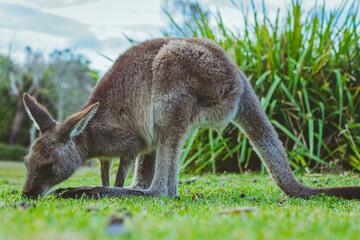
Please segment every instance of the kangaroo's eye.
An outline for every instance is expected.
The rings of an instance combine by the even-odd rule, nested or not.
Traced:
[[[46,174],[51,173],[52,171],[53,164],[51,163],[47,163],[43,165],[42,165],[39,170],[40,170],[41,173]]]

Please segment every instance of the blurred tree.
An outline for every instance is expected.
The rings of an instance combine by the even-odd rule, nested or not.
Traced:
[[[13,118],[15,114],[17,106],[17,99],[15,99],[10,95],[9,86],[9,82],[8,69],[13,67],[14,63],[12,62],[10,58],[0,55],[0,142],[8,142],[10,137],[10,131],[9,129],[12,124]]]
[[[50,103],[56,108],[56,117],[58,121],[62,121],[67,117],[79,110],[80,108],[85,102],[89,96],[97,80],[98,76],[96,72],[89,69],[89,61],[81,55],[75,55],[69,48],[61,51],[56,50],[50,54],[50,58],[48,71],[46,72],[46,76],[51,86],[48,90],[48,95]]]
[[[68,49],[60,51],[56,50],[49,55],[49,62],[45,62],[42,54],[38,52],[34,52],[30,47],[25,48],[26,56],[24,63],[20,66],[14,63],[9,56],[0,56],[0,142],[7,142],[11,145],[16,144],[26,145],[35,138],[36,131],[33,125],[30,129],[31,121],[25,117],[25,109],[22,100],[23,93],[26,92],[38,98],[40,102],[48,107],[58,121],[62,121],[66,117],[75,112],[84,104],[99,77],[97,73],[89,68],[89,61],[81,55],[75,55],[72,51]]]
[[[16,143],[21,128],[25,113],[25,108],[23,104],[22,97],[25,91],[26,92],[36,97],[38,95],[41,85],[46,67],[42,54],[38,52],[33,52],[30,47],[26,47],[26,57],[24,65],[21,67],[17,66],[10,61],[9,58],[5,65],[8,76],[7,80],[8,84],[8,89],[11,95],[15,96],[17,99],[17,106],[15,115],[12,124],[12,129],[10,135],[9,144],[12,145]]]

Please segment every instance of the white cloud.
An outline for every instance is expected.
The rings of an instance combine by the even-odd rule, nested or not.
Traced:
[[[68,39],[70,46],[99,49],[99,45],[98,41],[92,33],[88,31],[88,27],[85,25],[76,21],[63,17],[43,12],[36,9],[24,6],[4,3],[0,3],[0,27],[21,31],[31,31]]]
[[[123,34],[140,41],[151,38],[162,37],[161,29],[165,29],[169,21],[162,12],[161,7],[162,0],[55,0],[0,0],[0,54],[7,54],[9,44],[12,43],[12,56],[21,59],[25,46],[29,45],[34,49],[42,50],[45,55],[55,49],[71,48],[91,59],[93,68],[98,69],[105,72],[111,63],[97,53],[100,53],[114,59],[130,46]],[[225,26],[233,30],[238,29],[240,33],[244,23],[241,11],[229,0],[201,0],[204,6],[208,7],[214,12],[219,9]],[[273,19],[279,7],[283,13],[291,5],[291,0],[265,0],[268,15]],[[233,0],[233,2],[241,8],[241,4],[251,10],[251,0]],[[340,4],[338,0],[326,0],[327,9],[333,9]],[[314,0],[302,0],[302,7],[308,9],[314,5]],[[254,0],[256,7],[261,16],[262,8],[262,0]],[[251,23],[254,19],[249,19]]]
[[[26,1],[22,0],[0,0],[0,31],[1,35],[0,44],[0,54],[7,54],[9,44],[12,43],[12,56],[16,58],[20,62],[24,55],[24,48],[29,45],[34,49],[38,49],[46,55],[55,49],[71,48],[91,59],[93,67],[104,72],[109,64],[107,60],[97,53],[100,53],[114,59],[122,52],[130,46],[130,44],[123,34],[140,41],[154,37],[160,37],[161,33],[160,29],[165,26],[165,21],[162,19],[160,6],[161,0],[150,1],[144,0],[139,1],[125,0],[120,1],[108,0],[103,1],[87,0],[30,0]]]
[[[138,1],[130,0],[108,0],[104,1],[94,1],[83,4],[64,8],[46,9],[47,12],[72,19],[88,25],[109,27],[118,26],[127,26],[147,24],[151,23],[153,25],[165,25],[160,15],[161,11],[160,6],[162,0],[155,0],[151,1],[145,0],[136,0]]]
[[[20,5],[27,6],[44,9],[47,8],[59,8],[72,6],[85,4],[86,3],[96,1],[104,1],[102,0],[0,0],[0,2]]]

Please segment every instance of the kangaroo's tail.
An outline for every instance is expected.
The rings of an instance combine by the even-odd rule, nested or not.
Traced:
[[[325,188],[312,188],[303,185],[296,180],[290,168],[285,150],[274,128],[268,119],[261,107],[257,97],[245,76],[241,72],[241,83],[244,87],[239,100],[239,109],[234,121],[249,139],[252,145],[266,167],[278,187],[286,194],[292,197],[309,198],[310,196],[323,194],[331,196],[341,197],[347,199],[360,199],[360,187],[347,187]]]

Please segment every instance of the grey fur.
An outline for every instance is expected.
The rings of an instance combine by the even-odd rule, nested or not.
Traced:
[[[84,195],[95,198],[110,196],[166,196],[173,197],[177,195],[178,162],[184,140],[196,126],[224,126],[233,120],[247,136],[277,185],[289,196],[307,198],[312,195],[324,194],[360,199],[360,191],[358,187],[317,189],[304,186],[295,179],[290,169],[285,150],[274,129],[264,112],[248,80],[221,48],[210,40],[194,38],[188,39],[160,39],[148,41],[133,47],[120,56],[108,73],[102,78],[91,95],[84,109],[64,122],[41,134],[32,147],[27,158],[28,175],[24,188],[24,195],[35,197],[46,192],[49,188],[71,175],[78,166],[88,158],[99,157],[120,157],[121,161],[115,182],[115,187],[86,187],[59,189],[51,192],[65,198],[75,198]],[[96,103],[100,103],[98,109],[81,133],[74,137],[72,142],[68,133],[90,110]],[[49,181],[42,177],[34,177],[44,162],[52,162],[55,167]],[[137,158],[135,177],[131,188],[123,188],[125,177]],[[36,192],[31,179],[35,179],[41,186]],[[33,116],[35,111],[28,106]]]
[[[101,159],[100,161],[101,179],[103,188],[104,187],[109,187],[110,185],[110,171],[112,160],[110,159]]]

